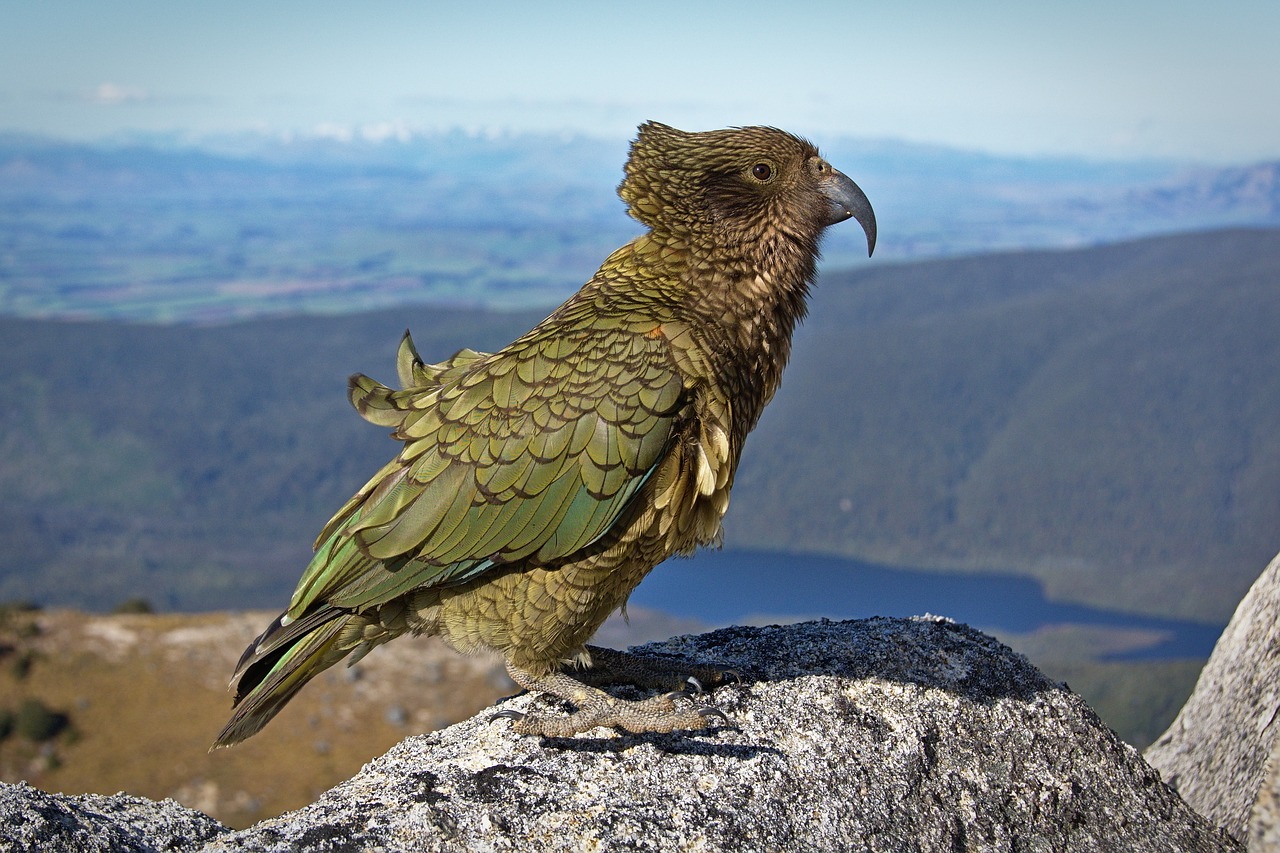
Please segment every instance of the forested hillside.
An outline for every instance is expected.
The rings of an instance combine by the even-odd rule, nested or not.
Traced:
[[[987,568],[1033,574],[1061,599],[1222,621],[1280,544],[1280,275],[1280,230],[1193,233],[1101,248],[984,256],[829,274],[819,283],[781,392],[748,444],[728,518],[729,545],[843,554],[915,567]],[[0,597],[101,608],[140,594],[164,608],[275,606],[288,596],[321,523],[394,451],[384,431],[361,421],[345,403],[345,376],[357,370],[391,381],[395,348],[406,325],[427,358],[442,358],[462,346],[500,347],[542,315],[416,308],[368,315],[264,320],[204,328],[0,319]]]

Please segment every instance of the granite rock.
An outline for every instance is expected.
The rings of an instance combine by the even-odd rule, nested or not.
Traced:
[[[1216,645],[1188,701],[1169,728],[1146,752],[1146,758],[1192,807],[1239,839],[1252,835],[1251,849],[1280,850],[1280,756],[1275,756],[1280,728],[1280,555],[1267,566],[1240,604]]]
[[[213,818],[169,800],[157,802],[124,794],[70,796],[46,793],[22,783],[0,785],[0,851],[59,851],[76,851],[80,853],[145,853],[197,849],[206,841],[229,830]]]
[[[703,696],[733,722],[698,732],[640,736],[599,730],[563,740],[518,736],[490,711],[436,733],[409,738],[307,807],[235,832],[194,824],[186,841],[174,844],[173,824],[158,826],[148,849],[243,851],[421,850],[426,851],[921,850],[1155,850],[1210,851],[1242,849],[1237,842],[1187,806],[1133,748],[1120,741],[1080,698],[991,637],[947,620],[927,617],[725,629],[641,647],[648,654],[721,664],[739,671],[743,678]],[[501,709],[553,711],[558,701],[525,694],[503,701]],[[110,813],[80,811],[85,831],[115,831]],[[136,822],[162,806],[129,799],[141,810]],[[26,787],[17,799],[38,794]]]

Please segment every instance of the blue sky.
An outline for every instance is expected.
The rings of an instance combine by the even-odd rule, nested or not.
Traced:
[[[1070,3],[904,0],[897,2],[673,2],[593,3],[268,2],[0,1],[0,129],[89,138],[125,131],[324,133],[374,138],[458,126],[499,130],[563,130],[629,138],[639,121],[654,118],[691,129],[766,122],[807,134],[895,138],[1008,153],[1170,158],[1225,163],[1280,158],[1280,3],[1239,0],[1213,4],[1175,0],[1076,0]]]

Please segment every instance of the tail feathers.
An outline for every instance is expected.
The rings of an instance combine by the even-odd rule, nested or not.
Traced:
[[[309,680],[347,655],[358,644],[341,643],[345,629],[355,615],[349,612],[335,609],[323,609],[300,620],[285,623],[283,615],[247,648],[236,669],[232,684],[235,688],[234,713],[215,740],[212,748],[232,746],[260,731]]]

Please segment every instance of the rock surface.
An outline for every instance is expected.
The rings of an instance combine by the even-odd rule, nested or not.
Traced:
[[[1248,827],[1248,849],[1252,851],[1280,851],[1280,754],[1274,746],[1267,764],[1266,775],[1252,807]]]
[[[122,794],[111,796],[89,795],[69,796],[45,793],[20,782],[16,785],[0,784],[0,851],[79,851],[83,853],[116,853],[120,851],[173,851],[197,848],[206,841],[229,830],[211,817],[170,800],[158,802]]]
[[[1251,834],[1254,849],[1280,849],[1280,756],[1274,755],[1280,726],[1280,555],[1269,564],[1240,603],[1206,665],[1190,698],[1168,730],[1147,750],[1146,757],[1196,810],[1241,840]]]
[[[920,618],[726,629],[643,647],[646,652],[724,664],[745,673],[743,683],[723,686],[706,698],[735,723],[695,733],[634,736],[601,730],[567,740],[517,737],[505,721],[488,722],[489,712],[431,735],[409,738],[309,806],[238,832],[196,833],[177,845],[168,829],[153,836],[153,848],[215,851],[428,850],[1044,850],[1238,850],[1241,846],[1188,807],[1131,748],[1117,739],[1079,698],[989,636],[944,620]],[[504,709],[544,708],[548,700],[526,695],[505,701]],[[80,813],[86,832],[117,819],[101,811]],[[11,812],[37,792],[20,787],[4,808]]]

